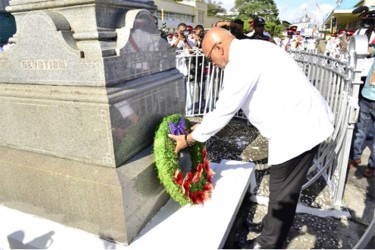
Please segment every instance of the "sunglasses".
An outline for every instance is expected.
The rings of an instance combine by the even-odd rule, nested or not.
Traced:
[[[212,47],[207,56],[207,58],[208,62],[212,63],[211,56],[211,55],[213,51],[217,46],[221,44],[221,42],[217,42],[219,43],[215,43]]]

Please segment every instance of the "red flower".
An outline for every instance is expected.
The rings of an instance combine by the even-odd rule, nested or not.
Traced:
[[[200,172],[200,174],[203,170],[202,163],[199,163],[197,167],[196,172]]]
[[[195,183],[199,182],[203,171],[203,168],[201,163],[199,163],[197,167],[197,169],[192,180],[193,183]]]
[[[210,168],[209,163],[208,161],[204,161],[204,165],[203,163],[205,171],[208,172],[209,172]]]
[[[187,172],[189,173],[185,176],[185,180],[189,182],[191,182],[193,178],[193,174],[191,172]]]
[[[202,157],[205,161],[207,157],[207,152],[205,148],[202,150]]]
[[[212,183],[212,175],[207,175],[206,180],[208,183]]]
[[[197,198],[197,203],[199,204],[203,204],[203,203],[207,198],[204,192],[202,191],[198,191]]]
[[[201,177],[201,173],[197,172],[196,171],[192,180],[192,183],[198,183],[199,182]]]
[[[182,175],[180,171],[178,170],[177,169],[174,176],[174,180],[176,184],[181,185],[183,181]]]
[[[181,187],[182,191],[185,195],[189,196],[190,188],[190,183],[188,181],[184,181]]]
[[[203,187],[203,190],[208,192],[212,190],[213,189],[213,185],[211,183],[207,182]]]
[[[196,192],[192,192],[190,195],[190,200],[191,200],[193,204],[197,204],[197,198],[198,200],[197,193]]]

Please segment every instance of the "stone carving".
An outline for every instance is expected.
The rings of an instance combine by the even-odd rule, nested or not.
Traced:
[[[66,18],[61,14],[54,11],[45,10],[27,13],[22,19],[22,24],[18,25],[19,29],[16,35],[16,44],[1,55],[10,59],[1,61],[3,67],[8,69],[0,76],[0,80],[6,79],[16,83],[43,84],[49,84],[53,82],[59,85],[100,85],[104,78],[102,74],[98,73],[103,66],[99,61],[94,61],[85,59],[84,51],[79,50],[73,37],[71,28]],[[85,72],[85,78],[82,77],[82,72]],[[89,66],[91,69],[87,70]]]
[[[168,44],[165,40],[160,38],[160,34],[156,27],[154,18],[148,10],[129,10],[126,15],[123,27],[117,30],[117,42],[116,51],[119,56],[116,58],[106,58],[107,71],[112,77],[109,84],[117,83],[120,80],[130,80],[139,77],[171,69],[175,67],[175,52]]]

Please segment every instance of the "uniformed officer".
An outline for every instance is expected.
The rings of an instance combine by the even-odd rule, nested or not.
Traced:
[[[253,33],[249,35],[250,39],[258,39],[272,42],[276,44],[276,43],[273,38],[272,38],[268,32],[265,32],[265,19],[261,17],[256,17],[253,21]]]

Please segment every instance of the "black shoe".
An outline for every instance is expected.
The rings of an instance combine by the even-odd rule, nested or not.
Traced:
[[[261,233],[263,228],[263,227],[262,223],[254,223],[249,220],[246,220],[244,223],[244,227],[250,232]]]
[[[251,240],[240,240],[238,243],[238,247],[239,245],[240,249],[262,249],[262,248],[255,240],[255,239]]]

